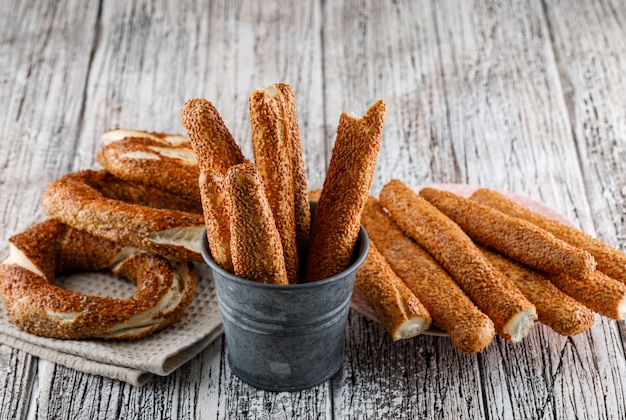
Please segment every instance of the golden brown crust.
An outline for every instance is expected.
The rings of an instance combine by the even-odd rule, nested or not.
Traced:
[[[179,195],[167,192],[159,188],[149,186],[142,184],[120,179],[109,173],[104,172],[101,179],[98,183],[98,189],[104,197],[122,201],[129,203],[160,209],[173,210],[201,214],[202,210],[200,201],[183,197]]]
[[[491,266],[476,246],[460,227],[435,207],[398,180],[393,180],[384,186],[380,194],[380,202],[391,214],[393,218],[403,230],[431,254],[450,274],[475,304],[493,321],[497,333],[507,339],[513,339],[506,326],[520,314],[525,313],[532,315],[535,307],[522,294],[517,287],[502,274]],[[518,336],[524,336],[532,325],[530,322]]]
[[[308,251],[310,236],[310,228],[311,222],[310,205],[308,195],[308,187],[306,175],[306,169],[304,164],[300,139],[294,92],[289,84],[276,84],[275,87],[282,93],[276,97],[283,109],[283,113],[286,117],[288,135],[291,145],[292,174],[294,189],[294,206],[295,218],[296,240],[298,251],[299,261],[303,261]]]
[[[622,320],[626,318],[626,285],[598,271],[594,271],[587,279],[579,279],[563,274],[553,275],[549,276],[551,282],[562,291],[599,314],[617,320]]]
[[[208,172],[216,171],[224,175],[229,167],[244,162],[244,156],[213,104],[205,99],[196,98],[188,100],[184,105],[181,111],[181,121],[187,132],[201,171]]]
[[[293,166],[294,142],[291,137],[293,135],[290,120],[297,117],[287,112],[296,110],[285,106],[282,94],[274,85],[266,88],[253,91],[249,97],[249,104],[253,151],[256,166],[263,182],[265,193],[271,209],[280,236],[283,249],[285,262],[290,283],[297,283],[299,275],[299,265],[295,218],[295,187],[293,173]]]
[[[593,312],[576,300],[561,291],[544,276],[507,258],[484,247],[478,247],[495,268],[507,276],[536,307],[539,322],[548,326],[561,335],[568,336],[576,335],[588,330],[594,324],[594,317]]]
[[[289,284],[280,237],[273,218],[264,190],[261,178],[254,164],[243,163],[232,167],[228,170],[225,181],[226,188],[231,202],[230,208],[231,252],[235,275],[244,278],[264,283],[283,284]]]
[[[200,190],[202,197],[202,203],[208,242],[212,257],[217,264],[226,271],[233,272],[233,266],[230,247],[230,198],[226,192],[223,176],[215,171],[210,173],[201,172],[199,179]]]
[[[558,238],[574,246],[585,250],[593,256],[597,264],[596,268],[605,274],[626,284],[626,254],[595,238],[577,229],[526,208],[509,199],[496,191],[485,188],[481,188],[474,192],[471,199],[514,217],[526,220],[550,232]]]
[[[144,184],[186,197],[200,203],[200,195],[197,184],[199,169],[189,142],[174,146],[150,138],[128,137],[105,145],[98,153],[97,160],[105,169],[119,178]]]
[[[201,261],[199,246],[200,237],[204,221],[202,215],[172,210],[159,209],[128,203],[104,196],[100,190],[109,178],[105,171],[84,170],[66,175],[52,182],[46,189],[42,197],[42,206],[48,215],[73,227],[124,245],[136,247],[153,253],[183,260]],[[180,242],[177,237],[170,241],[172,235],[181,236],[190,235],[191,239],[183,238]]]
[[[229,199],[225,194],[225,190],[222,179],[230,167],[237,164],[244,163],[245,159],[239,147],[224,123],[217,109],[207,99],[189,99],[184,105],[181,111],[181,121],[187,132],[199,164],[200,172],[204,173],[202,179],[198,179],[206,228],[211,251],[218,265],[227,270],[232,271],[232,263],[231,258],[229,226],[230,226],[228,205]]]
[[[305,280],[309,282],[327,278],[346,269],[350,264],[359,230],[361,214],[368,198],[379,149],[386,112],[386,104],[382,101],[378,101],[370,107],[364,116],[359,119],[344,112],[340,118],[336,139],[323,188],[312,223],[307,265]]]
[[[191,302],[195,289],[195,274],[187,263],[170,262],[165,258],[139,251],[127,252],[116,243],[99,238],[49,219],[11,238],[12,247],[10,257],[0,265],[0,289],[4,303],[13,322],[25,331],[42,336],[66,339],[96,338],[113,339],[134,339],[142,337],[164,328],[180,319]],[[137,294],[130,299],[118,299],[87,295],[63,289],[54,285],[55,276],[71,272],[100,270],[111,268],[115,275],[126,278],[137,283]]]
[[[475,353],[481,351],[491,342],[494,335],[494,327],[492,321],[472,303],[446,271],[420,246],[405,234],[385,211],[375,198],[370,197],[363,211],[361,220],[370,237],[395,272],[423,304],[431,315],[433,324],[448,333],[454,345],[460,350],[467,353]]]
[[[449,192],[430,188],[425,188],[420,191],[420,196],[427,200],[461,227],[464,232],[476,242],[489,247],[529,267],[554,274],[563,273],[583,279],[589,276],[595,269],[595,261],[591,255],[585,251],[567,244],[550,233],[529,222],[506,215],[492,208],[464,198]]]
[[[376,313],[377,317],[391,337],[395,340],[416,336],[428,328],[431,322],[431,316],[419,300],[393,271],[385,259],[376,248],[374,244],[370,243],[369,252],[363,264],[356,272],[355,285],[364,295]],[[419,329],[410,325],[419,325]]]

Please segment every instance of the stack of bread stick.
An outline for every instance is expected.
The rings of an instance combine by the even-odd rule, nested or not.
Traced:
[[[293,91],[288,84],[277,84],[253,91],[249,97],[253,162],[246,159],[215,107],[206,99],[190,99],[181,109],[181,119],[189,137],[116,129],[104,134],[105,145],[97,159],[109,172],[95,173],[84,171],[61,180],[74,186],[73,195],[103,203],[108,197],[145,204],[164,210],[168,223],[155,224],[156,217],[145,217],[147,226],[129,228],[135,210],[114,202],[101,220],[110,236],[112,220],[120,219],[116,239],[122,242],[123,232],[137,241],[143,237],[136,232],[143,229],[146,242],[170,257],[198,260],[197,239],[204,218],[211,255],[220,268],[252,281],[284,285],[317,281],[334,276],[351,265],[361,224],[369,233],[370,251],[354,281],[393,340],[411,338],[434,326],[446,332],[459,351],[476,354],[488,346],[496,334],[514,343],[523,339],[538,320],[564,336],[582,333],[593,325],[595,313],[618,320],[626,318],[626,255],[589,235],[527,209],[495,191],[481,188],[468,198],[428,187],[417,193],[398,180],[391,180],[382,190],[378,199],[369,195],[387,109],[384,101],[375,102],[361,118],[350,113],[342,113],[323,189],[308,192]],[[57,217],[75,218],[65,200],[58,199],[65,189],[56,188],[57,195],[44,196],[43,205]],[[114,176],[142,184],[140,188],[120,183]],[[314,215],[311,211],[309,200],[318,201]],[[190,211],[185,220],[173,211]],[[75,207],[85,213],[80,201]],[[201,206],[203,215],[193,213]]]
[[[199,165],[199,188],[211,253],[217,264],[238,276],[263,283],[286,284],[316,281],[338,274],[351,264],[360,224],[369,232],[370,252],[356,276],[356,286],[370,303],[379,320],[394,340],[417,336],[432,325],[448,333],[455,346],[463,352],[476,353],[487,347],[496,333],[510,342],[522,341],[538,320],[562,335],[576,335],[592,327],[595,312],[618,320],[626,317],[626,277],[620,267],[626,267],[626,256],[577,230],[564,226],[522,207],[495,192],[481,189],[470,199],[428,187],[417,193],[398,180],[392,180],[382,189],[379,200],[369,195],[387,107],[381,100],[372,105],[362,117],[343,112],[323,189],[308,194],[293,91],[288,84],[277,84],[253,91],[249,97],[253,162],[246,160],[213,105],[204,99],[191,99],[182,109],[181,116]],[[319,201],[313,217],[310,212],[309,200]]]
[[[181,111],[181,120],[188,134],[199,168],[198,180],[210,251],[215,262],[224,269],[240,277],[264,283],[285,284],[316,281],[330,277],[348,268],[352,261],[360,226],[360,217],[369,192],[381,139],[386,107],[382,101],[376,102],[361,119],[349,113],[342,114],[328,172],[314,218],[311,213],[293,90],[286,84],[275,84],[250,92],[249,101],[253,162],[247,161],[213,105],[205,99],[192,99],[186,102]]]
[[[518,342],[526,336],[537,320],[562,335],[570,336],[584,332],[594,324],[593,312],[618,320],[626,318],[626,285],[622,280],[626,258],[622,253],[580,231],[525,208],[495,191],[479,188],[470,199],[445,191],[424,187],[418,194],[399,180],[392,180],[382,188],[379,200],[371,196],[360,219],[372,242],[386,259],[391,269],[412,291],[431,316],[433,325],[448,333],[453,343],[462,351],[471,353],[480,351],[490,343],[495,333],[512,342]],[[380,321],[392,334],[393,328],[385,325],[389,320],[384,319]],[[387,298],[387,304],[394,307],[398,304]]]
[[[496,333],[513,343],[524,339],[537,320],[563,335],[584,333],[594,322],[593,312],[616,319],[626,318],[626,255],[579,231],[524,208],[494,191],[480,188],[470,199],[426,187],[418,194],[396,179],[382,189],[379,199],[369,196],[387,106],[381,100],[372,105],[361,118],[347,112],[341,115],[324,188],[308,195],[293,91],[289,85],[277,84],[253,91],[249,97],[253,162],[246,159],[214,106],[204,98],[186,102],[180,114],[189,138],[145,132],[111,131],[98,160],[108,169],[126,177],[149,175],[154,186],[193,199],[200,198],[212,256],[217,264],[238,276],[260,282],[282,284],[316,281],[335,275],[349,267],[361,223],[369,233],[371,252],[357,273],[356,284],[393,340],[419,335],[432,325],[448,333],[453,343],[463,352],[476,353],[488,346]],[[185,170],[170,174],[173,161],[184,162]],[[130,158],[143,158],[141,165],[127,167]],[[319,202],[313,218],[310,211],[309,199]]]

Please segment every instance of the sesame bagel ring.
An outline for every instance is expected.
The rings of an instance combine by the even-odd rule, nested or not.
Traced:
[[[48,220],[10,238],[10,255],[0,266],[0,291],[11,320],[19,327],[28,332],[42,336],[66,339],[101,338],[106,339],[133,339],[142,337],[164,328],[180,319],[191,302],[195,291],[196,280],[192,265],[186,262],[174,261],[132,248],[128,248],[53,220]],[[53,284],[56,276],[76,272],[103,270],[110,269],[114,275],[129,279],[137,284],[137,292],[132,298],[124,299],[88,295],[64,289]]]
[[[126,130],[114,130],[103,135],[104,145],[97,155],[97,161],[108,171],[120,178],[150,186],[191,199],[198,203],[202,202],[198,185],[199,171],[198,163],[189,141],[183,137]]]
[[[121,245],[135,247],[156,254],[177,259],[192,261],[201,261],[200,240],[204,225],[203,214],[182,211],[175,209],[150,207],[133,202],[136,198],[130,196],[131,202],[120,201],[129,197],[120,197],[109,185],[122,183],[106,171],[85,170],[68,174],[52,182],[45,190],[42,197],[42,206],[50,217],[76,228],[118,243]],[[149,202],[141,204],[150,204],[150,193],[141,197]],[[119,194],[125,193],[123,188],[117,188]]]

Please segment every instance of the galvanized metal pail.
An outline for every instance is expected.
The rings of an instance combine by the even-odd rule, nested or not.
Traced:
[[[316,282],[290,285],[265,284],[238,277],[220,268],[211,258],[205,231],[201,246],[203,258],[211,269],[223,321],[229,365],[234,374],[246,383],[261,389],[273,391],[296,391],[319,385],[331,377],[340,369],[343,359],[343,342],[356,270],[363,262],[369,249],[369,241],[365,230],[361,227],[355,249],[355,256],[350,267],[337,275]]]

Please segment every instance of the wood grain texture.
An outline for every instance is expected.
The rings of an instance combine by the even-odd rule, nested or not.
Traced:
[[[448,3],[436,13],[451,133],[458,162],[462,182],[491,186],[536,197],[554,208],[562,211],[593,234],[593,221],[586,195],[579,157],[574,140],[550,40],[550,31],[540,2],[475,2],[471,4],[461,1]],[[602,355],[617,331],[617,323],[601,320],[591,331],[574,339],[576,351],[573,358],[569,343],[549,331],[536,340],[537,332],[522,346],[507,346],[494,354],[498,347],[491,347],[483,355],[488,361],[483,368],[486,401],[500,401],[485,407],[489,418],[564,417],[600,417],[615,410],[622,413],[625,408],[620,377],[624,369],[623,358],[613,362]],[[591,382],[598,376],[612,384],[610,390],[590,384],[591,394],[585,399],[577,398],[576,388],[561,385]],[[545,370],[542,374],[532,362],[533,356],[540,348]],[[560,368],[567,361],[573,363],[569,370]],[[603,330],[604,341],[593,336]],[[575,368],[578,364],[587,366],[581,370]],[[594,373],[585,374],[591,365]]]
[[[552,52],[548,27],[544,18],[540,1],[518,2],[454,2],[438,10],[437,17],[442,64],[454,151],[460,169],[460,177],[458,181],[514,191],[536,198],[561,211],[576,210],[566,215],[583,224],[583,229],[591,228],[589,210],[585,201],[580,163],[571,134],[571,128]]]
[[[41,191],[50,179],[67,170],[70,166],[78,136],[81,131],[84,100],[84,90],[89,70],[90,52],[95,35],[94,30],[99,8],[83,7],[73,7],[67,2],[0,2],[1,28],[0,57],[6,58],[1,67],[0,80],[3,86],[0,104],[4,111],[0,117],[0,133],[3,143],[3,152],[0,157],[0,184],[3,188],[4,204],[0,212],[2,240],[22,221],[35,213]]]
[[[626,167],[624,158],[626,154],[626,109],[624,105],[626,94],[626,83],[623,75],[626,69],[626,47],[624,21],[626,14],[626,4],[616,1],[578,2],[545,1],[545,10],[550,26],[552,43],[566,103],[579,156],[585,161],[582,170],[588,202],[592,211],[594,234],[600,239],[623,251],[626,237],[624,218],[626,211]],[[609,396],[612,405],[605,418],[623,417],[626,411],[623,391],[624,387],[621,363],[625,358],[621,355],[615,355],[612,369],[606,380],[596,385],[602,387]],[[626,342],[626,330],[620,321],[618,333],[612,324],[604,337],[599,335],[598,340],[608,349],[615,345],[623,349]],[[603,405],[592,399],[588,404]]]
[[[480,356],[463,354],[457,350],[447,337],[419,336],[412,339],[393,342],[379,323],[364,319],[361,314],[352,313],[349,319],[345,344],[344,367],[332,381],[335,400],[334,418],[358,419],[399,418],[413,419],[422,418],[449,418],[480,419],[485,417],[481,387]]]
[[[28,412],[35,375],[36,365],[36,358],[25,353],[0,344],[0,418],[5,419],[18,419],[25,418]]]
[[[295,90],[304,158],[311,188],[322,186],[340,113],[349,109],[361,114],[379,97],[388,103],[388,114],[372,190],[375,194],[392,176],[412,185],[436,182],[462,182],[509,190],[541,200],[600,238],[624,250],[626,198],[626,83],[626,5],[617,0],[436,1],[430,0],[350,0],[295,2],[101,0],[97,3],[74,0],[24,2],[0,0],[0,144],[0,241],[21,229],[39,209],[39,196],[47,183],[68,171],[94,167],[101,132],[116,127],[184,133],[178,113],[186,98],[205,97],[214,103],[248,158],[252,156],[247,98],[251,89],[277,82],[289,82]],[[380,325],[352,311],[347,328],[344,366],[334,378],[318,387],[294,394],[258,391],[235,378],[227,364],[228,349],[222,337],[167,378],[157,378],[142,388],[78,372],[0,345],[0,418],[150,419],[313,418],[617,419],[626,417],[626,326],[597,316],[595,325],[585,334],[566,339],[539,325],[521,344],[513,345],[498,338],[480,355],[461,355],[446,337],[423,336],[393,343]]]
[[[319,4],[311,3],[304,7],[278,2],[248,3],[240,1],[184,2],[140,2],[105,1],[99,26],[100,32],[88,87],[86,109],[87,121],[80,137],[86,146],[85,154],[90,160],[100,146],[96,140],[104,130],[117,127],[134,128],[180,133],[184,133],[178,112],[188,98],[202,97],[212,101],[247,158],[252,158],[248,104],[248,95],[251,90],[278,82],[290,83],[294,90],[307,172],[311,184],[321,184],[325,170],[324,134],[322,100],[320,19]]]
[[[455,160],[448,158],[454,155],[447,118],[448,110],[446,102],[434,15],[438,2],[424,1],[384,1],[348,0],[325,2],[324,19],[324,47],[325,103],[329,150],[334,143],[339,116],[342,111],[353,111],[360,115],[377,99],[384,99],[388,106],[382,142],[371,190],[374,195],[392,178],[398,178],[410,185],[437,182],[455,182],[459,180],[459,169]]]
[[[0,240],[5,241],[11,235],[24,228],[38,210],[40,194],[47,183],[58,174],[67,171],[73,159],[77,136],[81,131],[85,87],[89,69],[90,54],[99,7],[75,6],[66,1],[52,2],[36,2],[2,1],[0,5],[0,55],[2,62],[0,69],[0,107],[4,110],[0,115],[0,137],[3,151],[0,155]],[[36,382],[37,358],[0,345],[1,362],[0,375],[0,418],[25,418],[29,409],[29,402],[36,400],[36,395],[31,397]]]
[[[623,103],[626,93],[626,82],[623,75],[626,71],[626,30],[624,23],[626,12],[626,4],[620,1],[577,2],[573,4],[567,2],[546,0],[546,12],[549,19],[554,50],[566,102],[579,155],[584,158],[585,164],[582,168],[587,198],[590,204],[595,229],[599,238],[623,250],[626,237],[624,218],[626,211],[626,123],[626,110]]]
[[[326,113],[329,124],[329,149],[334,142],[335,119],[345,109],[361,113],[379,97],[388,103],[387,117],[372,188],[374,195],[392,177],[401,179],[410,185],[432,182],[456,182],[459,176],[448,124],[444,82],[439,58],[436,22],[433,18],[436,6],[432,2],[391,1],[356,1],[326,2],[324,14]],[[376,418],[378,414],[401,418],[417,418],[439,414],[453,418],[480,418],[484,417],[478,358],[459,354],[450,341],[422,337],[390,345],[388,339],[382,335],[375,337],[365,319],[357,315],[352,318],[348,329],[347,356],[341,378],[334,380],[335,416],[353,418]],[[437,375],[443,365],[446,373],[440,384],[431,375]],[[416,342],[427,343],[423,354],[415,351]],[[407,363],[400,362],[407,357]]]
[[[72,166],[59,169],[57,176],[68,170],[95,166],[96,153],[101,146],[99,139],[104,130],[116,127],[178,133],[184,133],[178,112],[187,98],[205,97],[214,103],[247,157],[252,158],[247,98],[250,90],[276,82],[289,82],[295,90],[303,149],[311,183],[321,182],[326,164],[322,90],[319,4],[313,3],[304,8],[273,2],[249,6],[244,2],[225,1],[205,3],[102,1],[99,21],[94,22],[93,56],[85,91],[84,122],[76,143],[76,152],[64,151]],[[38,414],[44,418],[192,418],[279,417],[313,418],[326,417],[331,403],[328,385],[287,398],[273,393],[261,393],[237,380],[227,369],[225,350],[221,348],[219,352],[210,351],[168,377],[159,379],[139,388],[47,364],[39,394]],[[71,399],[62,399],[67,390],[77,390]]]

